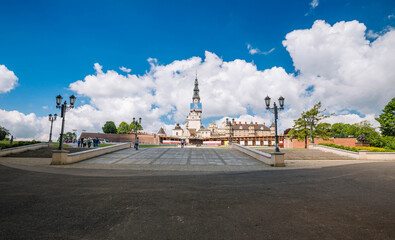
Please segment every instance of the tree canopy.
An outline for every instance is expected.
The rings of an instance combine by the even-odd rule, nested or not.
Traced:
[[[119,134],[128,134],[126,133],[130,132],[130,127],[128,123],[127,125],[127,123],[123,121],[123,122],[120,123],[118,127],[117,132]]]
[[[129,126],[129,128],[131,131],[135,131],[136,129],[137,126],[137,130],[143,130],[143,127],[137,122],[133,122],[133,120]]]
[[[390,136],[395,137],[395,98],[392,98],[392,99],[385,107],[382,111],[382,112],[376,120],[381,124],[380,128],[383,136]]]
[[[328,118],[333,114],[327,115],[323,113],[327,110],[322,108],[321,102],[319,102],[306,112],[302,112],[301,117],[295,120],[294,121],[294,125],[292,129],[288,134],[291,138],[295,138],[299,140],[305,140],[305,148],[307,148],[307,140],[312,134],[312,138],[319,137],[323,139],[329,139],[330,133],[331,125],[327,123],[322,123],[322,119]]]
[[[6,136],[10,134],[9,130],[4,127],[0,126],[0,140],[4,140]]]
[[[106,133],[117,133],[117,128],[114,122],[112,121],[107,121],[102,128],[103,132]]]

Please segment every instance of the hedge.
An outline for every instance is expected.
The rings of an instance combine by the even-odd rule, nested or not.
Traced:
[[[386,148],[370,147],[351,147],[340,145],[338,145],[330,143],[319,143],[319,145],[321,145],[336,148],[350,151],[357,152],[360,150],[367,150],[371,152],[395,152],[394,150],[384,149]]]
[[[0,148],[3,149],[11,148],[16,147],[28,145],[39,143],[40,143],[42,142],[38,141],[32,140],[34,141],[16,141],[11,144],[8,142],[0,142]]]

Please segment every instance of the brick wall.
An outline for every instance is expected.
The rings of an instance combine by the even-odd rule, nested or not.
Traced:
[[[351,147],[355,147],[356,139],[357,138],[334,138],[332,139],[327,140],[319,139],[314,139],[315,144],[324,143],[331,143],[339,145],[347,146]],[[295,139],[292,140],[288,138],[286,139],[285,140],[285,148],[304,148],[305,146],[305,142],[303,141],[298,141]],[[307,145],[311,144],[310,143],[310,140],[308,140]]]
[[[93,138],[105,139],[111,142],[126,142],[130,141],[134,142],[135,140],[135,134],[116,134],[96,133],[91,133],[83,132],[80,137],[81,138],[86,138],[84,139],[90,138],[95,139]],[[142,133],[138,133],[139,141],[140,143],[144,143],[155,144],[159,143],[159,139],[157,135],[151,134]]]

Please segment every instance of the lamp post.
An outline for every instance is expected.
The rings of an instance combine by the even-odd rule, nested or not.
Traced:
[[[52,117],[52,114],[49,114],[49,120],[51,123],[50,132],[49,139],[49,143],[53,142],[52,141],[51,138],[52,140],[52,134],[53,122],[56,121],[57,115],[58,114],[54,114]]]
[[[309,123],[310,127],[310,131],[311,143],[314,144],[313,134],[312,130],[312,126],[314,122],[314,116],[310,115],[308,116],[304,116],[304,120]]]
[[[133,119],[132,123],[134,123],[135,127],[135,142],[137,138],[137,135],[138,127],[141,123],[141,118],[142,120],[141,116],[138,121],[137,121],[135,117],[133,117]]]
[[[228,121],[230,120],[227,118],[226,119],[226,125],[229,126],[229,140],[228,145],[232,144],[231,143],[232,131],[232,127],[234,123],[234,119],[233,117],[232,121]]]
[[[280,107],[277,107],[276,102],[274,102],[273,107],[272,109],[270,106],[270,99],[271,99],[268,95],[265,99],[266,109],[274,113],[275,121],[275,141],[276,145],[275,152],[280,152],[279,147],[277,130],[277,126],[278,112],[279,110],[283,110],[284,108],[284,99],[281,95],[279,99],[278,99]]]
[[[62,103],[62,99],[63,99],[61,95],[58,95],[56,98],[56,104],[57,104],[56,108],[58,108],[61,110],[62,124],[60,136],[60,141],[58,150],[62,150],[63,146],[63,139],[64,129],[65,117],[66,113],[69,109],[74,108],[74,104],[76,99],[77,98],[73,95],[70,96],[70,105],[67,105],[67,101],[64,101],[63,105]]]

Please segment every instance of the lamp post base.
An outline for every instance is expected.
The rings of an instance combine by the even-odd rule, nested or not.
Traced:
[[[271,154],[271,161],[273,166],[278,167],[285,167],[284,154],[286,153],[280,152],[274,152],[272,153]]]

